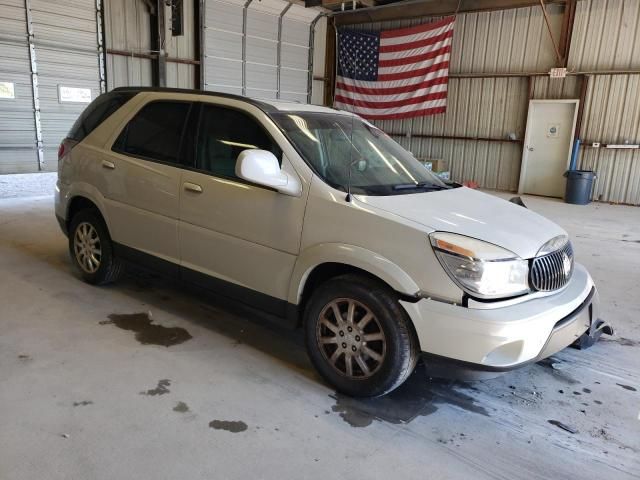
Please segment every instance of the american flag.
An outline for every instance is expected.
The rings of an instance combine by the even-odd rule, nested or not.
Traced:
[[[406,118],[446,112],[447,85],[454,17],[448,17],[440,21],[403,29],[389,30],[376,33],[341,30],[338,35],[338,73],[336,80],[334,107],[356,113],[369,120]]]

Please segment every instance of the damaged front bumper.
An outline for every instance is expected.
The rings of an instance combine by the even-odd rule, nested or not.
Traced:
[[[574,276],[565,289],[556,294],[494,309],[476,309],[424,300],[411,304],[402,302],[414,322],[425,357],[428,373],[433,376],[467,379],[489,378],[550,356],[572,344],[582,348],[592,345],[602,333],[612,333],[612,329],[600,317],[598,293],[585,267],[576,264]]]

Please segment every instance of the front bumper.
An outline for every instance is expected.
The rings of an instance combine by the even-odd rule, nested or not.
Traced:
[[[481,371],[499,372],[509,370],[549,356],[571,344],[587,331],[593,323],[599,321],[599,298],[592,280],[585,268],[576,264],[571,281],[562,291],[552,295],[526,299],[520,302],[496,308],[470,308],[427,299],[423,299],[414,303],[401,301],[413,321],[423,351],[437,358],[450,360]]]

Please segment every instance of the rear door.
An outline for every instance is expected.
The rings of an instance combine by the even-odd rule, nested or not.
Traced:
[[[101,163],[105,178],[103,194],[106,200],[110,230],[114,241],[124,246],[164,259],[177,265],[179,261],[178,238],[179,192],[181,171],[180,156],[182,140],[192,103],[172,100],[154,100],[141,107],[127,123],[115,141],[111,149],[106,151]],[[124,253],[135,253],[126,249]]]
[[[183,273],[187,279],[207,284],[222,294],[236,298],[275,314],[284,314],[290,278],[299,249],[306,197],[287,196],[267,188],[248,183],[235,175],[236,158],[243,150],[256,148],[272,151],[283,163],[288,172],[294,172],[282,150],[259,121],[242,108],[243,102],[238,102],[238,108],[202,103],[196,146],[193,156],[192,167],[184,170],[182,177],[179,227]]]

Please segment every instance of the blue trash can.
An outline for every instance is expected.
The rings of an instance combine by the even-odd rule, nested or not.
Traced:
[[[596,177],[595,172],[587,170],[568,170],[564,175],[567,179],[566,183],[565,200],[566,203],[581,205],[585,205],[590,203],[593,182]]]

